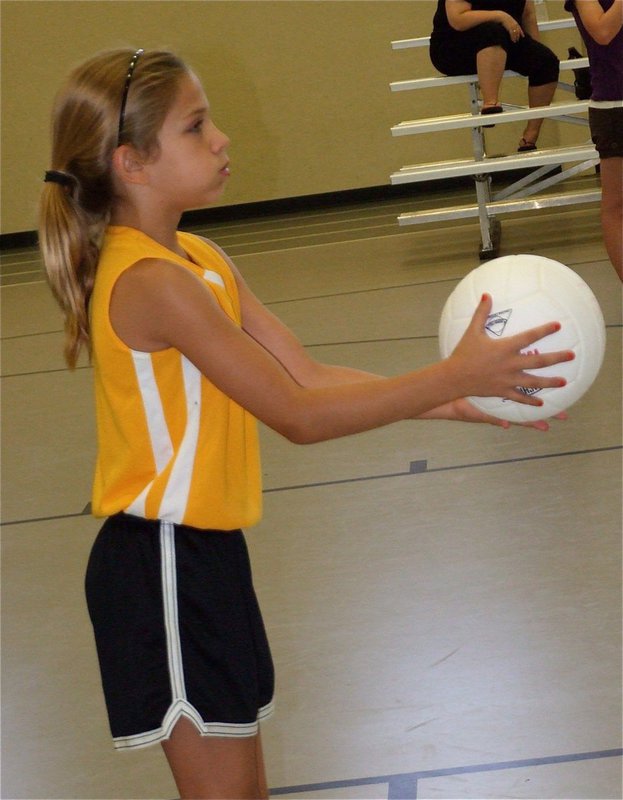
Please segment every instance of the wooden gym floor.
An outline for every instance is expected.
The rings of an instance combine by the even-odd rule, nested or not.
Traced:
[[[265,520],[247,535],[277,670],[277,714],[262,728],[272,794],[295,798],[621,798],[621,290],[601,243],[596,206],[532,213],[503,220],[502,253],[535,252],[567,263],[588,282],[600,301],[609,331],[604,367],[590,392],[547,434],[516,428],[509,431],[444,422],[406,423],[348,439],[299,448],[263,429]],[[35,249],[5,251],[2,264],[3,428],[2,630],[3,714],[2,798],[174,798],[176,792],[159,748],[116,755],[110,742],[82,586],[85,563],[99,523],[87,514],[94,449],[91,371],[86,361],[72,374],[62,367],[60,318],[43,280]],[[436,325],[444,300],[459,279],[478,263],[478,224],[400,229],[395,222],[404,200],[218,224],[206,231],[230,252],[258,295],[292,327],[316,357],[391,375],[437,359]],[[434,203],[456,203],[451,192]]]

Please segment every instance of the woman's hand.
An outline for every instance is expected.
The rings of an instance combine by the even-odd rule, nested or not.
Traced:
[[[510,15],[504,12],[501,22],[508,33],[511,41],[516,42],[525,35],[523,29],[515,19]]]

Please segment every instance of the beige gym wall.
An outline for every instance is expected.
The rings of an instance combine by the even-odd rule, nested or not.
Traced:
[[[2,0],[2,209],[1,234],[33,230],[36,224],[36,206],[41,177],[49,162],[49,114],[54,94],[70,68],[96,51],[119,46],[168,47],[182,54],[203,79],[217,124],[231,136],[232,177],[223,204],[230,205],[388,184],[391,172],[406,164],[441,160],[470,155],[470,136],[466,131],[393,138],[389,127],[402,120],[467,112],[467,88],[390,93],[390,81],[433,75],[426,48],[392,52],[390,40],[429,35],[435,0]],[[565,144],[586,139],[586,129],[550,122],[544,127],[543,145]],[[512,152],[522,129],[512,125],[498,127],[488,135],[494,151]],[[577,31],[544,33],[543,39],[563,58],[568,44],[580,45]],[[504,100],[525,102],[525,82],[513,79],[504,88]],[[561,0],[546,0],[550,20],[564,16]]]

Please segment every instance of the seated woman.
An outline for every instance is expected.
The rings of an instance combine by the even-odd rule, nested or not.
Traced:
[[[504,110],[499,102],[499,90],[504,70],[509,69],[528,77],[528,101],[530,108],[550,105],[558,82],[559,60],[551,50],[540,42],[534,0],[439,0],[434,18],[430,46],[430,56],[434,67],[447,76],[477,73],[482,97],[482,114],[495,114]],[[527,123],[518,147],[519,152],[534,151],[543,119],[531,119]]]

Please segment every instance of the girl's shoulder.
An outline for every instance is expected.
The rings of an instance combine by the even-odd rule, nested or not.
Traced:
[[[110,226],[106,231],[95,281],[95,289],[106,294],[110,293],[124,272],[132,271],[135,280],[142,279],[151,274],[154,279],[162,280],[167,275],[179,280],[178,271],[180,267],[207,282],[216,293],[223,291],[232,298],[237,296],[236,270],[232,262],[221,248],[209,239],[189,232],[177,232],[178,249],[184,253],[185,257],[157,242],[140,230],[121,226]],[[140,264],[141,269],[133,269]]]
[[[213,241],[205,237],[195,234],[183,232],[178,232],[178,241],[193,263],[204,271],[203,278],[218,277],[217,283],[228,289],[232,289],[236,282],[237,271],[231,259],[221,247]]]
[[[206,237],[188,232],[178,232],[178,241],[182,247],[189,255],[212,261],[224,262],[231,266],[231,260],[220,246]]]

